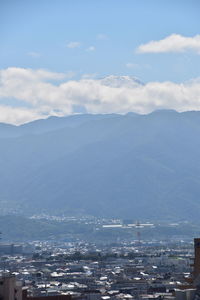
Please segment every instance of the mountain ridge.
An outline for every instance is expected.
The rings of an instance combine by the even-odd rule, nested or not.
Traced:
[[[26,214],[42,211],[52,212],[79,213],[111,217],[130,217],[152,219],[159,218],[185,219],[190,218],[197,219],[200,206],[198,199],[200,192],[200,167],[199,158],[200,138],[200,112],[190,112],[180,113],[172,111],[162,110],[151,114],[143,115],[136,114],[116,115],[101,115],[93,117],[82,117],[76,116],[77,121],[72,127],[68,126],[60,128],[51,125],[49,131],[40,131],[40,124],[35,134],[31,131],[23,131],[24,126],[18,126],[23,129],[20,136],[6,137],[0,137],[1,146],[0,153],[0,208],[7,200],[8,206],[21,211]]]

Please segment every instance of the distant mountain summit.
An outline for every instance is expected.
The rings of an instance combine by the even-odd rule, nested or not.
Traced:
[[[100,80],[101,84],[112,87],[117,88],[124,88],[122,87],[134,88],[143,85],[143,84],[138,78],[129,76],[118,76],[110,75]]]

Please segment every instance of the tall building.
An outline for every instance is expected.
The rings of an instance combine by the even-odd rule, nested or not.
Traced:
[[[198,276],[199,274],[200,276],[200,238],[195,238],[194,241],[194,255],[195,253],[194,261],[194,265],[193,276],[195,280]]]
[[[15,276],[14,276],[8,275],[10,276],[4,276],[0,277],[0,299],[5,300],[22,300],[22,290],[21,283],[16,281],[16,280]]]

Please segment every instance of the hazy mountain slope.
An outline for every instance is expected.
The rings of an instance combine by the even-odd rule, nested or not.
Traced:
[[[9,124],[0,123],[0,138],[12,138],[32,134],[36,135],[54,131],[64,128],[68,127],[70,128],[74,128],[79,126],[90,121],[105,119],[109,118],[110,119],[119,117],[119,115],[115,114],[76,114],[78,115],[73,115],[66,117],[60,117],[52,116],[46,119],[42,119],[23,124],[21,126],[17,126]]]
[[[14,137],[18,136],[18,130],[17,126],[12,125],[8,124],[0,123],[0,138],[4,138],[8,137],[11,138],[9,137]]]
[[[31,133],[36,134],[40,134],[60,129],[67,127],[74,128],[79,126],[89,121],[93,121],[103,119],[110,118],[114,118],[118,116],[115,114],[81,114],[76,114],[78,115],[73,115],[66,117],[57,117],[53,116],[43,120],[38,120],[28,123],[24,124],[20,126],[20,130],[21,134]]]
[[[0,140],[2,146],[0,150],[0,199],[13,200],[23,204],[22,208],[26,211],[44,209],[55,212],[56,211],[73,213],[77,211],[98,215],[140,218],[166,218],[181,219],[198,218],[200,187],[200,161],[199,157],[200,141],[200,112],[179,113],[172,111],[158,111],[148,115],[129,114],[125,116],[114,116],[87,121],[78,126],[72,128],[68,127],[43,133],[39,135],[24,135],[20,137]]]

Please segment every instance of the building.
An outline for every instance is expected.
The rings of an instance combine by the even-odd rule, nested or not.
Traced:
[[[9,276],[4,276],[0,277],[0,300],[22,300],[22,289],[21,282],[16,281],[16,280],[15,276],[13,276],[7,275]]]
[[[200,238],[195,238],[194,241],[194,255],[195,253],[194,262],[194,268],[193,273],[194,279],[196,279],[200,273]]]

